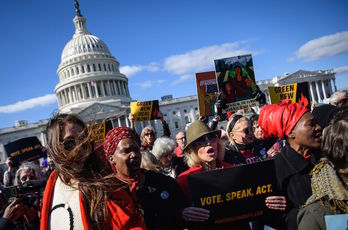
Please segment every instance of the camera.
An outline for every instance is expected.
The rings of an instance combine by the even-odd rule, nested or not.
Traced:
[[[28,206],[32,206],[36,205],[35,202],[39,200],[41,197],[41,189],[45,187],[46,183],[46,181],[32,180],[27,182],[22,185],[5,187],[1,188],[0,189],[0,195],[1,197],[4,201],[4,203],[10,203],[17,198],[22,198],[23,205],[24,204]]]

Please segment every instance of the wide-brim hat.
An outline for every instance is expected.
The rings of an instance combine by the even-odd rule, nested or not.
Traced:
[[[196,121],[195,121],[187,128],[186,133],[186,137],[187,143],[184,148],[183,151],[183,152],[195,141],[201,137],[205,135],[213,133],[217,134],[220,139],[221,133],[221,131],[219,130],[210,130],[206,124],[199,120],[198,120]]]

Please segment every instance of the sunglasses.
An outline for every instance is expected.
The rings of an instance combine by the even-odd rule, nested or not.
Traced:
[[[243,133],[247,135],[251,134],[252,133],[252,129],[250,128],[246,128],[240,131],[236,131],[242,133]]]
[[[211,143],[214,142],[218,139],[217,135],[213,134],[208,135],[204,136],[203,136],[198,139],[193,143],[197,146],[205,146],[209,143],[207,142]]]
[[[81,142],[85,137],[86,136],[82,136],[82,137],[78,139],[72,138],[68,138],[64,140],[60,143],[63,145],[64,150],[69,151],[73,150],[77,144]],[[92,148],[94,147],[93,145],[94,143],[92,139],[90,142],[91,146],[92,144]]]
[[[154,136],[154,133],[152,132],[148,132],[150,133],[145,133],[145,136]]]
[[[34,180],[35,178],[35,176],[31,176],[33,175],[29,176],[24,176],[20,178],[21,181]]]

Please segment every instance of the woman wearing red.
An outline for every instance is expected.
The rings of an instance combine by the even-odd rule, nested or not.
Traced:
[[[93,143],[91,140],[91,135],[85,123],[75,115],[69,114],[58,114],[51,119],[47,125],[47,131],[48,155],[54,162],[55,168],[48,179],[43,198],[41,217],[40,229],[140,229],[146,229],[146,227],[141,213],[137,211],[136,207],[131,198],[123,188],[123,184],[113,174],[111,168],[106,165],[103,156],[97,155],[93,149]]]
[[[179,185],[185,194],[186,198],[191,202],[192,201],[188,182],[188,175],[190,174],[232,166],[231,164],[225,163],[219,160],[223,158],[223,147],[219,143],[219,139],[221,134],[220,130],[211,131],[204,123],[198,120],[192,123],[188,128],[186,133],[187,139],[187,144],[183,150],[187,163],[190,168],[178,176],[177,181]],[[192,207],[191,208],[183,211],[183,217],[186,221],[195,222],[193,225],[197,225],[197,222],[205,222],[209,219],[209,210]],[[248,223],[241,223],[239,224],[233,224],[228,226],[228,229],[249,229]],[[211,226],[206,223],[203,225],[199,225],[199,228],[206,229],[204,228],[213,229],[219,228],[222,226]]]

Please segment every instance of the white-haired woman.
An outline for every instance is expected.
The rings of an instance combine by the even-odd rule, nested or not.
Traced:
[[[152,153],[156,158],[158,162],[159,168],[159,172],[167,176],[169,176],[173,178],[176,178],[177,174],[175,165],[173,163],[173,152],[176,146],[175,141],[167,137],[159,137],[161,138],[157,138],[154,144],[152,151]]]
[[[17,185],[22,185],[27,182],[34,180],[42,180],[42,176],[38,167],[34,164],[30,162],[26,162],[21,165],[20,166],[18,170],[16,171],[14,184]]]

